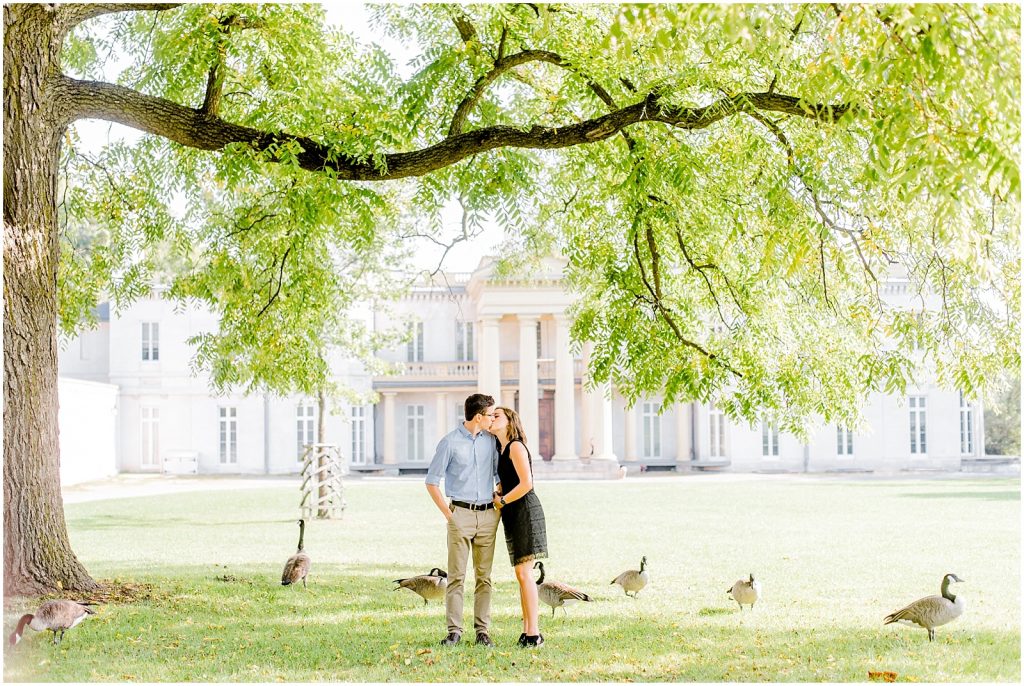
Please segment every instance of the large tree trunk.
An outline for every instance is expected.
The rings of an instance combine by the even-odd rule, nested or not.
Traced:
[[[59,250],[55,205],[60,141],[64,126],[58,114],[54,87],[57,82],[60,43],[63,33],[55,19],[55,9],[42,5],[8,6],[4,8],[4,319],[4,589],[6,594],[38,594],[58,589],[91,591],[96,585],[74,554],[69,544],[60,488],[57,410],[57,273]]]

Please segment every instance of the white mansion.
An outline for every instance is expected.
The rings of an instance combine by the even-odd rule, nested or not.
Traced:
[[[464,397],[479,390],[520,411],[539,475],[612,476],[625,468],[755,471],[889,471],[925,469],[959,470],[962,459],[983,456],[983,412],[959,393],[930,386],[913,387],[904,398],[875,393],[866,409],[867,429],[853,432],[835,425],[822,428],[805,443],[765,422],[753,427],[731,423],[717,408],[693,402],[663,408],[659,397],[645,398],[629,409],[617,392],[584,392],[582,383],[588,349],[584,347],[582,359],[571,356],[566,309],[571,299],[561,286],[562,261],[551,258],[540,274],[521,280],[496,279],[487,257],[472,274],[448,274],[445,286],[417,286],[396,308],[398,315],[412,320],[411,342],[381,356],[403,364],[397,376],[372,376],[341,352],[331,365],[340,381],[379,394],[376,405],[339,406],[327,415],[326,441],[337,444],[353,470],[399,473],[425,470],[437,440],[460,422]],[[101,308],[101,326],[69,342],[60,353],[62,474],[66,481],[77,460],[99,460],[105,471],[140,472],[191,467],[200,473],[283,474],[299,472],[304,444],[315,442],[317,414],[315,399],[211,394],[206,379],[191,375],[189,336],[216,328],[216,316],[206,311],[177,309],[173,303],[154,297],[141,300],[114,318]],[[894,279],[885,286],[884,296],[897,305],[909,299],[905,284]],[[392,327],[396,323],[374,313],[374,327]]]

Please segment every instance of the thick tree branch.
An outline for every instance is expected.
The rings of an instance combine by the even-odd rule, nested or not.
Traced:
[[[185,3],[84,3],[80,4],[68,3],[58,6],[64,26],[69,29],[89,19],[109,14],[132,11],[163,11],[176,8]]]
[[[390,180],[422,175],[451,165],[471,156],[499,148],[558,149],[602,140],[629,126],[642,122],[659,122],[686,129],[703,129],[731,115],[753,108],[827,121],[835,121],[850,108],[846,105],[810,105],[793,96],[762,93],[747,93],[725,98],[707,107],[689,108],[662,108],[656,94],[603,116],[562,127],[533,126],[527,130],[511,126],[493,126],[457,135],[420,150],[379,155],[379,163],[355,160],[310,138],[279,132],[263,131],[227,122],[162,98],[145,95],[124,87],[103,82],[82,81],[61,75],[54,87],[62,91],[65,124],[84,118],[94,118],[119,123],[196,149],[219,150],[232,143],[245,143],[263,152],[272,146],[292,142],[302,147],[295,161],[302,169],[329,172],[344,180]]]
[[[467,43],[476,38],[477,33],[475,28],[469,19],[465,14],[458,12],[452,19],[463,41]]]
[[[222,94],[224,78],[223,67],[223,59],[224,53],[221,49],[216,60],[209,70],[206,90],[203,103],[200,109],[201,113],[209,117],[214,117],[218,116]]]
[[[612,112],[619,108],[610,94],[600,84],[577,72],[559,55],[553,52],[537,50],[523,51],[507,58],[503,57],[507,29],[503,29],[496,62],[493,69],[478,80],[473,89],[458,106],[448,133],[449,137],[461,133],[467,117],[479,101],[487,87],[504,72],[516,66],[533,61],[541,61],[565,68],[581,76],[586,80],[586,84]],[[634,142],[627,132],[621,131],[631,151],[634,146]]]
[[[503,59],[505,55],[505,51],[507,36],[508,31],[507,26],[503,26],[501,35],[500,37],[497,55],[497,61]]]
[[[534,61],[548,62],[557,65],[562,65],[562,58],[555,53],[541,50],[532,50],[522,51],[506,57],[500,57],[501,49],[499,49],[499,57],[490,71],[478,78],[472,90],[458,105],[450,126],[448,134],[449,138],[460,134],[468,116],[478,102],[489,85],[505,72],[517,66]]]
[[[208,117],[217,117],[219,112],[225,74],[225,60],[228,36],[233,29],[242,30],[256,28],[261,28],[265,25],[263,21],[251,19],[234,14],[229,14],[221,19],[219,23],[219,33],[216,45],[217,54],[209,71],[207,85],[203,104],[199,110]]]

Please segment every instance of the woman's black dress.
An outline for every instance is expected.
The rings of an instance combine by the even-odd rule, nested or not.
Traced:
[[[501,514],[508,551],[513,566],[536,559],[547,557],[546,528],[544,514],[539,498],[532,488],[524,497],[508,503],[502,508]],[[503,495],[519,485],[520,481],[510,454],[511,446],[514,441],[510,441],[499,457],[497,469]],[[532,475],[532,458],[527,447],[528,458]]]

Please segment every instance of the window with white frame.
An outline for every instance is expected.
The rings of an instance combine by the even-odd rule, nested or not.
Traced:
[[[774,458],[779,456],[779,433],[776,421],[772,418],[763,418],[761,423],[762,433],[762,456]]]
[[[973,433],[974,419],[973,406],[965,397],[962,390],[959,394],[960,406],[960,449],[962,455],[974,455],[974,431]]]
[[[155,322],[142,322],[142,361],[154,361],[159,360],[159,323]]]
[[[363,464],[367,462],[366,445],[366,406],[351,406],[351,434],[352,438],[351,453],[351,459],[354,464]]]
[[[659,413],[661,409],[661,404],[657,402],[644,402],[643,407],[643,457],[648,458],[661,458],[662,431],[661,426],[661,417]]]
[[[456,321],[456,361],[473,361],[475,352],[474,349],[474,343],[473,322]]]
[[[153,467],[158,466],[159,448],[159,408],[144,406],[141,409],[141,452],[141,467]]]
[[[916,455],[924,455],[927,453],[926,434],[926,400],[925,396],[909,396],[908,402],[909,406],[910,422],[910,453]]]
[[[853,431],[841,425],[837,425],[837,455],[842,456],[853,456]]]
[[[410,322],[409,325],[410,340],[407,342],[406,355],[408,362],[422,362],[424,358],[424,327],[423,322]]]
[[[236,464],[238,456],[237,443],[237,407],[219,407],[219,458],[221,464]]]
[[[425,432],[425,409],[423,405],[407,405],[407,435],[408,439],[407,448],[407,459],[410,461],[421,461],[425,460],[424,440]]]
[[[302,461],[307,445],[312,444],[316,441],[317,425],[317,403],[311,400],[304,400],[299,403],[296,408],[297,460]]]
[[[720,458],[725,457],[725,420],[724,413],[718,408],[712,405],[709,409],[709,429],[710,457],[715,458]]]

